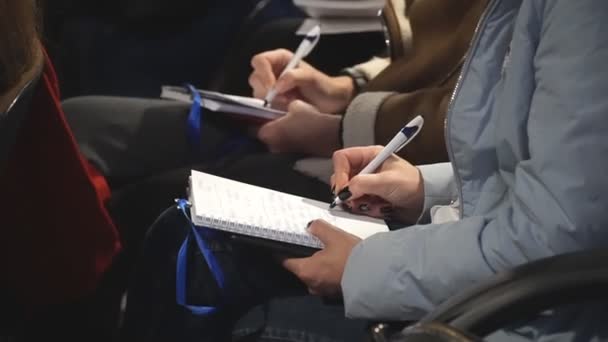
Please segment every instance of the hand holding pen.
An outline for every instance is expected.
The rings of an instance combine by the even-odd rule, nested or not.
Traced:
[[[273,108],[284,110],[295,100],[301,100],[314,106],[321,112],[331,114],[342,113],[356,94],[353,78],[344,75],[332,76],[324,73],[302,60],[298,64],[298,66],[286,71],[286,67],[295,57],[294,53],[285,49],[277,49],[259,53],[252,58],[251,65],[253,69],[248,81],[253,91],[253,98],[265,99],[270,90],[274,89],[276,94],[271,104]]]
[[[292,58],[283,70],[279,76],[279,79],[287,72],[296,67],[297,67],[302,60],[304,58],[312,51],[318,42],[320,38],[321,34],[320,27],[317,25],[307,33],[295,52]],[[265,98],[265,105],[268,106],[271,104],[277,94],[277,91],[275,87],[272,87],[267,94]]]
[[[342,205],[354,212],[377,217],[386,217],[391,215],[393,210],[399,209],[401,217],[411,215],[417,217],[423,205],[423,184],[419,169],[394,154],[411,141],[420,131],[424,122],[422,116],[417,116],[397,133],[395,137],[384,147],[374,146],[349,148],[336,152],[333,159],[334,167],[334,174],[332,178],[332,184],[339,192],[330,208]]]

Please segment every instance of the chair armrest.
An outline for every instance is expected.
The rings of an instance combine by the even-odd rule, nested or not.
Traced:
[[[560,305],[591,299],[608,301],[608,249],[599,249],[590,251],[571,253],[539,260],[517,267],[510,271],[500,273],[486,283],[466,291],[444,303],[422,320],[421,323],[437,322],[446,323],[453,327],[479,336],[483,336],[508,324]]]

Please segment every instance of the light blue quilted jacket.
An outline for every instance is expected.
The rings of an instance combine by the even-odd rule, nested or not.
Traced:
[[[375,235],[359,244],[349,258],[342,282],[346,313],[350,317],[397,320],[416,319],[459,291],[486,279],[496,273],[533,260],[557,254],[608,245],[608,0],[492,0],[480,21],[466,63],[450,104],[446,122],[446,137],[451,163],[421,166],[425,187],[425,208],[453,203],[458,213],[456,221],[415,226],[397,231]]]

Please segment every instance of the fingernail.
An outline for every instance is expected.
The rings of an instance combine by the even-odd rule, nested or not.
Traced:
[[[346,187],[338,194],[338,196],[342,202],[348,199],[352,196],[352,194],[349,189],[350,188]]]
[[[366,212],[370,210],[369,206],[368,205],[364,203],[359,206],[359,210],[363,212]]]
[[[331,193],[334,197],[335,195],[335,186],[336,185],[332,186],[331,191]]]
[[[380,209],[381,213],[385,214],[389,214],[393,212],[394,209],[391,207],[383,207]]]

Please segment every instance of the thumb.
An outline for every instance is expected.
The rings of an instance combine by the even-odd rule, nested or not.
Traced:
[[[355,199],[361,197],[365,195],[374,195],[380,197],[384,199],[389,195],[385,193],[386,183],[386,179],[380,174],[374,173],[376,174],[368,174],[358,175],[352,178],[349,182],[348,187],[352,195],[349,199]]]
[[[276,135],[277,127],[277,121],[278,123],[281,119],[285,119],[282,117],[277,119],[276,119],[262,125],[257,131],[257,138],[266,143],[267,143]]]
[[[330,245],[335,241],[342,238],[342,237],[345,232],[323,220],[315,220],[309,225],[308,230],[311,234],[319,239],[326,247]]]
[[[292,114],[305,113],[321,113],[314,106],[308,103],[301,100],[294,100],[289,104],[288,109],[288,113]]]

